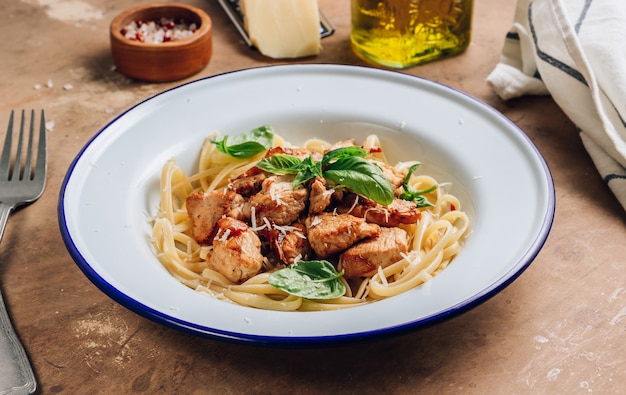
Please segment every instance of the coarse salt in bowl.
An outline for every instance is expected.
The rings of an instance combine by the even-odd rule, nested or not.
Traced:
[[[207,13],[197,7],[176,3],[159,3],[142,5],[126,10],[113,19],[110,25],[111,52],[115,66],[120,72],[129,77],[148,82],[163,82],[179,80],[200,72],[210,61],[212,54],[212,22]]]

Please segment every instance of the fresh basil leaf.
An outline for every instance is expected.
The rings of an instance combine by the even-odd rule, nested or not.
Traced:
[[[236,135],[216,136],[210,140],[216,147],[220,151],[236,158],[248,158],[267,150],[273,145],[273,129],[268,124],[254,129],[246,133]]]
[[[380,167],[360,157],[353,156],[338,160],[328,165],[324,170],[324,177],[338,185],[345,186],[354,192],[385,206],[391,204],[394,198],[394,193],[393,188],[390,182],[384,175]]]
[[[425,196],[420,195],[414,197],[411,200],[415,202],[415,203],[418,208],[427,207],[434,207],[434,203],[433,205]],[[432,191],[434,189],[430,189],[428,192]]]
[[[226,136],[220,137],[221,136],[217,136],[210,139],[211,143],[215,145],[217,150],[223,153],[227,153],[224,143],[225,143]]]
[[[256,166],[263,170],[271,173],[284,175],[289,174],[297,174],[300,170],[303,160],[291,155],[278,153],[266,158],[261,159]]]
[[[285,268],[274,272],[270,275],[268,280],[269,284],[292,295],[298,296],[309,299],[331,299],[340,297],[344,295],[346,290],[344,284],[340,279],[343,275],[343,271],[338,273],[330,262],[324,260],[316,261],[299,261]]]
[[[293,182],[294,188],[316,177],[323,177],[322,169],[320,162],[314,162],[311,155],[303,160],[299,166],[299,170]]]
[[[409,182],[412,175],[415,171],[421,164],[420,163],[416,163],[409,168],[403,182],[403,192],[399,196],[399,198],[404,200],[413,201],[416,203],[417,207],[424,207],[435,206],[431,203],[430,203],[424,195],[435,190],[437,187],[437,185],[433,185],[432,187],[422,190],[415,190],[410,187]]]
[[[329,280],[341,277],[344,272],[338,273],[333,265],[329,261],[323,260],[314,260],[312,261],[299,261],[294,265],[290,266],[295,270],[304,275],[308,275],[310,278],[314,279]]]
[[[316,177],[323,177],[320,162],[314,162],[311,156],[308,157],[302,160],[294,156],[286,154],[275,154],[268,158],[263,158],[257,163],[257,167],[270,173],[283,175],[292,174],[296,174],[293,184],[294,188]]]
[[[342,147],[329,151],[325,153],[322,159],[322,167],[333,161],[338,160],[344,158],[356,156],[365,158],[369,153],[362,148],[358,146],[350,146],[346,147]]]

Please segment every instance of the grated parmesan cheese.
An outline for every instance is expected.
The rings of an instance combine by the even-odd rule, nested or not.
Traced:
[[[221,242],[226,242],[231,232],[231,230],[227,228],[221,236],[219,235],[219,231],[214,240]]]
[[[327,189],[329,190],[325,190],[322,194],[323,197],[326,198],[332,195],[335,191],[334,189]],[[358,199],[358,196],[357,197]]]
[[[359,196],[357,194],[354,201],[354,202],[350,209],[348,210],[347,214],[350,214],[354,209],[357,205],[359,200]]]
[[[256,220],[256,214],[255,212],[256,210],[254,206],[251,206],[250,210],[251,220],[252,229],[256,229],[257,225]]]
[[[265,226],[266,226],[268,230],[271,230],[272,226],[267,217],[263,217],[263,221],[265,222]]]
[[[321,223],[321,219],[317,216],[315,216],[311,222],[310,226],[313,227],[314,227]]]

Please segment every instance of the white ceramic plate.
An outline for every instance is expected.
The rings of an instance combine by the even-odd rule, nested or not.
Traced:
[[[524,271],[541,249],[550,230],[554,213],[554,189],[551,175],[541,155],[523,132],[498,112],[467,95],[447,87],[401,73],[361,67],[330,65],[284,65],[233,72],[188,83],[157,95],[129,109],[97,133],[74,160],[63,183],[58,210],[60,228],[68,251],[86,276],[107,295],[134,312],[165,325],[200,335],[231,341],[288,345],[350,341],[422,327],[454,316],[473,307],[499,292]],[[453,182],[452,192],[459,196],[472,221],[472,232],[460,254],[446,270],[423,286],[390,299],[342,311],[318,312],[268,312],[221,302],[194,291],[177,282],[156,259],[149,243],[151,228],[147,218],[157,211],[160,168],[172,156],[191,173],[203,141],[209,133],[238,134],[264,124],[271,124],[277,132],[295,144],[313,136],[333,141],[349,138],[363,139],[367,134],[378,133],[390,161],[418,160],[424,163],[420,170],[435,176],[440,182]]]

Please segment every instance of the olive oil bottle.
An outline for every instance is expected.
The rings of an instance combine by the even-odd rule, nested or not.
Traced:
[[[351,40],[353,49],[360,57],[383,66],[401,69],[463,52],[468,46],[470,41],[473,0],[351,0],[351,15],[352,21]]]

